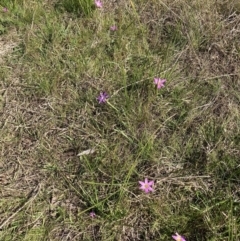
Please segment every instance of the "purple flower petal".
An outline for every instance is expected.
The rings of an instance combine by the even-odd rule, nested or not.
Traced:
[[[99,8],[102,8],[102,4],[101,0],[95,0],[95,6]]]
[[[159,78],[154,78],[154,83],[157,84],[158,84],[159,80]]]
[[[89,215],[90,215],[91,219],[92,218],[96,217],[96,215],[94,211],[91,211]]]
[[[166,81],[166,79],[156,78],[154,78],[154,84],[156,84],[158,89],[162,88],[163,86],[164,88],[164,84]]]
[[[172,235],[172,238],[176,240],[174,241],[186,241],[185,238],[177,233],[175,234],[177,235]]]
[[[154,181],[151,181],[148,183],[150,187],[151,186],[154,184]]]
[[[105,103],[109,97],[107,93],[105,92],[100,92],[100,94],[97,98],[98,101],[101,105],[101,103]]]
[[[148,180],[146,177],[143,183],[143,181],[139,181],[140,186],[141,184],[140,189],[143,190],[145,193],[152,192],[155,190],[152,188],[152,186],[154,183],[154,181],[148,181]]]
[[[110,27],[111,32],[112,31],[116,31],[117,30],[117,26],[115,25],[114,25]]]

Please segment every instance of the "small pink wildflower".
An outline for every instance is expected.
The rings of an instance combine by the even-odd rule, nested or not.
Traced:
[[[158,89],[162,89],[160,88],[164,87],[164,83],[166,82],[166,79],[154,78],[154,82],[157,86]]]
[[[3,9],[3,12],[7,12],[8,10],[5,6]]]
[[[101,0],[95,0],[95,6],[99,8],[102,8],[102,4]]]
[[[96,215],[94,211],[91,211],[89,215],[90,215],[91,219],[92,218],[96,217]]]
[[[152,186],[154,185],[154,181],[148,181],[148,180],[146,177],[144,183],[143,181],[139,181],[140,186],[141,184],[140,189],[141,189],[146,193],[153,192],[153,190]]]
[[[100,92],[100,94],[97,99],[100,104],[103,103],[105,103],[109,97],[107,93],[105,92]]]
[[[117,26],[115,25],[114,25],[110,27],[111,32],[112,31],[116,31],[117,30]]]
[[[176,235],[172,235],[172,238],[176,241],[186,241],[185,238],[177,233],[174,234]]]

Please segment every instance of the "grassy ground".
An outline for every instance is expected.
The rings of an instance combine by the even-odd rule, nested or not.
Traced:
[[[96,8],[92,0],[41,0],[0,0],[0,151],[0,240],[8,241],[77,240],[89,241],[172,240],[172,235],[177,231],[189,241],[240,241],[240,147],[240,108],[240,4],[233,0],[205,0],[153,1],[135,0],[103,1],[103,8]],[[146,178],[154,181],[154,192],[145,194],[138,183]],[[110,97],[106,103],[100,104],[96,99],[101,91],[106,91]],[[166,78],[165,87],[157,89],[153,82],[154,77]],[[108,29],[113,25],[117,26],[116,32]],[[89,217],[92,211],[96,213],[95,217]]]

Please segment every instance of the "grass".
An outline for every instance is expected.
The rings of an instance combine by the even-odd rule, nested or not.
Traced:
[[[188,240],[205,241],[240,241],[240,191],[239,139],[240,121],[239,107],[240,75],[239,71],[240,59],[239,55],[240,9],[238,1],[231,0],[214,2],[209,0],[197,1],[157,1],[104,1],[102,9],[95,8],[93,1],[72,0],[56,1],[11,1],[1,0],[1,7],[7,7],[8,12],[0,11],[0,113],[1,156],[0,161],[0,239],[5,241],[22,240],[85,240],[120,240],[169,240],[176,231]],[[146,194],[139,189],[139,181],[147,178],[155,182],[153,193]],[[106,91],[110,97],[106,104],[98,104],[96,99],[101,91]],[[153,82],[154,77],[167,78],[165,87],[157,90]],[[117,25],[117,31],[109,31],[111,25]],[[88,216],[92,210],[96,213],[95,219]]]

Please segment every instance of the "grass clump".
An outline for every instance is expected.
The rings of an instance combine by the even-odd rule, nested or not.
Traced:
[[[0,109],[1,115],[0,124],[1,146],[0,173],[1,194],[0,205],[0,240],[170,240],[176,232],[184,236],[186,240],[224,240],[234,241],[240,239],[239,160],[239,95],[240,87],[238,67],[240,63],[238,46],[240,19],[237,1],[226,1],[226,6],[220,1],[155,1],[102,1],[102,7],[93,1],[70,0],[58,1],[31,1],[31,5],[24,1],[1,1],[0,28],[1,39],[0,46]],[[149,183],[142,183],[141,191],[139,181],[143,182],[147,177]]]

